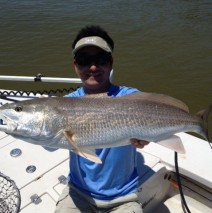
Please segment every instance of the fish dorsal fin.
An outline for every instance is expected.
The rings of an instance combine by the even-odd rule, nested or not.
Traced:
[[[110,96],[108,96],[108,93],[100,93],[98,94],[92,94],[83,96],[80,98],[93,98],[91,99],[95,98],[93,99],[98,98],[110,98]]]
[[[135,93],[126,95],[119,98],[132,100],[137,99],[139,99],[148,101],[157,102],[159,103],[168,105],[173,106],[179,108],[184,111],[189,112],[188,106],[186,104],[179,100],[170,96],[169,96],[162,94],[153,93],[139,92],[140,93]]]
[[[84,157],[86,159],[98,164],[102,164],[102,162],[99,157],[95,154],[94,150],[92,150],[85,148],[81,147],[76,150],[73,150],[74,152],[82,157]]]

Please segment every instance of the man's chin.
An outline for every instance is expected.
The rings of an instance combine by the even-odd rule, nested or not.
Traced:
[[[101,85],[101,82],[98,80],[101,80],[94,77],[91,77],[85,81],[86,84],[92,86],[96,86]]]

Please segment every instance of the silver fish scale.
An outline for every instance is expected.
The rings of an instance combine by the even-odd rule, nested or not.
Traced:
[[[153,140],[156,136],[165,134],[171,134],[182,131],[186,128],[187,132],[191,129],[199,128],[200,119],[176,107],[156,102],[146,100],[134,99],[133,100],[114,98],[57,98],[53,100],[48,99],[50,108],[57,108],[59,115],[53,117],[61,117],[62,113],[67,120],[66,125],[67,123],[66,129],[69,129],[74,135],[74,139],[79,145],[96,145],[100,143],[104,144],[113,143],[120,140],[133,137],[149,140]]]
[[[142,126],[142,120],[138,118],[139,114],[138,105],[127,104],[126,101],[124,103],[120,102],[115,103],[115,105],[111,105],[107,100],[100,100],[94,105],[89,102],[85,103],[87,107],[85,109],[77,108],[77,114],[75,110],[76,117],[74,123],[76,124],[74,128],[75,130],[74,140],[78,143],[79,146],[87,144],[93,145],[97,145],[101,142],[102,145],[112,143],[117,140],[122,139],[129,138],[133,135],[137,135],[138,129],[140,130],[140,126]],[[84,112],[82,114],[81,110]]]
[[[99,143],[103,147],[111,143],[115,146],[114,140],[119,144],[121,140],[133,138],[137,138],[149,140],[153,140],[156,135],[159,139],[167,136],[167,129],[171,136],[176,131],[176,127],[180,130],[190,123],[191,127],[191,120],[196,126],[198,122],[197,118],[192,116],[180,109],[173,107],[157,104],[145,102],[135,101],[118,100],[118,101],[113,100],[113,104],[110,103],[111,99],[102,99],[95,103],[95,99],[91,104],[87,99],[84,105],[87,108],[79,107],[76,114],[75,123],[76,124],[75,129],[74,139],[78,144],[80,146],[88,145],[93,146],[97,146]]]

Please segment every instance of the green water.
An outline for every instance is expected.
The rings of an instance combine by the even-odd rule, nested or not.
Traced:
[[[114,68],[115,72],[114,83],[136,87],[143,91],[162,93],[173,96],[187,103],[190,109],[194,113],[212,104],[212,62],[211,58],[212,48],[211,42],[212,34],[212,1],[208,0],[197,1],[169,0],[146,1],[136,0],[127,1],[123,0],[104,1],[96,0],[78,1],[32,0],[6,1],[0,0],[0,75],[34,76],[39,73],[51,77],[76,77],[72,67],[71,44],[78,30],[86,25],[94,24],[100,25],[108,31],[115,41],[114,62]],[[0,88],[5,89],[28,90],[44,90],[69,87],[74,85],[50,83],[32,83],[0,81]],[[210,116],[210,136],[212,139],[212,116]]]

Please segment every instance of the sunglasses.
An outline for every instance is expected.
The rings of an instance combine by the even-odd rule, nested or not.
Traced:
[[[98,65],[102,66],[100,65],[105,65],[112,61],[112,57],[110,53],[99,53],[95,55],[90,55],[86,53],[77,53],[75,57],[75,60],[78,65],[83,66],[91,66],[93,64]]]

